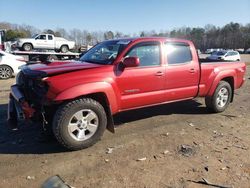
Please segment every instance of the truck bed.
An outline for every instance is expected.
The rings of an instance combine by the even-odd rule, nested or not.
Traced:
[[[223,80],[224,79],[231,79],[233,86],[234,84],[234,89],[240,88],[245,79],[244,78],[244,73],[246,69],[246,66],[244,62],[236,61],[223,61],[219,60],[217,61],[205,59],[201,59],[199,60],[200,64],[201,73],[200,77],[199,96],[204,96],[208,95],[208,93],[211,87],[213,87],[213,84],[216,83],[217,79]],[[232,73],[230,74],[235,76],[233,77],[228,77],[223,75],[229,75],[227,74]]]

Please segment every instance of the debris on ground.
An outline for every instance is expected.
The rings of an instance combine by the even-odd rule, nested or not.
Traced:
[[[27,176],[26,179],[29,180],[35,180],[35,176]]]
[[[194,127],[195,125],[193,123],[189,123],[189,126]]]
[[[234,188],[231,186],[226,186],[212,183],[207,180],[208,179],[202,178],[202,181],[186,180],[188,181],[199,184],[207,185],[219,188]]]
[[[114,148],[112,147],[108,147],[106,151],[107,154],[111,154],[113,152]]]
[[[109,162],[109,159],[107,159],[103,160],[107,163]]]
[[[195,153],[195,151],[192,146],[188,145],[184,145],[184,144],[178,147],[178,153],[183,155],[184,156],[189,157]]]
[[[64,181],[62,179],[59,175],[55,175],[57,176],[53,176],[49,178],[43,183],[41,188],[75,188],[69,185]]]
[[[135,161],[144,161],[148,158],[144,157],[143,158],[139,158]]]
[[[204,168],[207,172],[209,170],[208,167],[209,166],[205,166]]]
[[[169,150],[165,150],[164,152],[163,150],[163,154],[165,154],[165,155],[169,153]]]
[[[237,148],[243,149],[244,150],[248,150],[248,148],[244,146],[234,144],[233,146]]]

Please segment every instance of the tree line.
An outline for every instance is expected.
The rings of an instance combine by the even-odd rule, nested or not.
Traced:
[[[6,29],[6,41],[13,40],[17,38],[31,37],[33,35],[41,32],[46,33],[53,34],[58,37],[62,37],[66,38],[70,40],[74,40],[78,46],[85,45],[93,45],[104,40],[119,38],[135,37],[158,36],[177,38],[192,40],[197,48],[201,50],[205,50],[209,48],[216,48],[235,49],[242,48],[246,49],[250,48],[250,23],[245,25],[240,24],[232,22],[220,27],[209,24],[203,27],[186,27],[176,28],[169,31],[168,30],[159,32],[153,31],[142,31],[138,33],[129,34],[125,34],[119,31],[90,31],[83,29],[83,30],[74,28],[76,29],[67,30],[63,28],[58,28],[54,30],[50,29],[41,30],[29,25],[25,25],[13,24],[6,22],[0,22],[0,29]]]

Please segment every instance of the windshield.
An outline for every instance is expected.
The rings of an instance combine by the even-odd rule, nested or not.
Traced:
[[[80,59],[80,61],[84,61],[92,63],[103,64],[112,64],[115,59],[119,54],[127,45],[130,41],[126,40],[112,40],[110,41],[105,41],[96,45],[83,55]]]
[[[212,55],[222,56],[226,54],[226,52],[224,51],[219,51],[217,52],[213,52]]]
[[[36,38],[38,35],[39,34],[36,34],[32,35],[32,38]]]

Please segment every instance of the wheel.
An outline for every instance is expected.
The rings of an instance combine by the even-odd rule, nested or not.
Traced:
[[[12,77],[13,73],[12,69],[11,68],[11,67],[5,65],[1,65],[0,68],[0,78],[3,79],[8,79]]]
[[[61,47],[61,52],[64,53],[68,52],[69,50],[68,46],[64,45],[62,46]]]
[[[27,43],[26,42],[23,46],[23,50],[26,51],[31,51],[33,47],[32,46],[31,44]]]
[[[47,57],[47,61],[53,61],[58,60],[58,57],[55,55],[50,55]]]
[[[105,111],[102,105],[98,102],[92,99],[88,98],[84,98],[82,99],[78,99],[61,106],[57,111],[55,116],[53,120],[53,131],[56,138],[60,144],[70,150],[78,150],[89,147],[96,143],[102,137],[103,133],[106,128],[107,124],[107,119]]]
[[[225,81],[220,81],[212,97],[206,97],[205,100],[206,106],[213,112],[217,112],[215,113],[222,112],[226,109],[230,102],[232,95],[232,89],[229,83]]]

